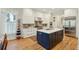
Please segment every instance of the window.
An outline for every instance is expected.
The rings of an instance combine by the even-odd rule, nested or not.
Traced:
[[[8,13],[7,16],[8,17],[7,21],[12,22],[16,21],[15,20],[15,15],[11,14],[13,13]]]

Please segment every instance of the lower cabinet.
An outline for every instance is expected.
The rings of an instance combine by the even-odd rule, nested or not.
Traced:
[[[36,36],[37,29],[35,28],[26,28],[28,29],[23,29],[22,33],[24,38],[32,36]]]
[[[44,47],[44,48],[49,49],[50,41],[49,43],[49,38],[48,34],[40,32],[37,32],[37,39],[38,43]]]
[[[63,40],[63,30],[58,31],[53,33],[50,33],[50,34],[38,31],[37,32],[37,39],[38,43],[44,47],[46,49],[50,49],[54,47],[60,42]]]

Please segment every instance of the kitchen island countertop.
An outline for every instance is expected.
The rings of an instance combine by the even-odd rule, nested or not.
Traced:
[[[51,33],[58,31],[63,30],[63,28],[59,29],[61,28],[55,28],[53,29],[44,29],[38,30],[38,31],[50,34]]]

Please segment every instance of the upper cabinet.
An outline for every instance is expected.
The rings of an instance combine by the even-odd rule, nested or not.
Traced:
[[[49,13],[45,13],[44,15],[43,13],[43,23],[48,23],[50,19],[50,14]]]
[[[51,19],[52,25],[52,27],[55,28],[62,28],[63,26],[63,21],[62,16],[55,16],[51,18],[52,20]]]
[[[33,12],[31,9],[23,9],[23,23],[25,24],[29,24],[34,23],[34,19]]]
[[[49,13],[45,13],[37,11],[35,11],[31,9],[30,9],[26,8],[28,9],[23,9],[23,14],[22,21],[23,19],[23,24],[29,24],[34,23],[34,22],[38,16],[39,17],[40,17],[43,23],[48,23],[50,18],[50,14]]]
[[[65,17],[72,16],[77,16],[77,9],[67,9],[64,11],[64,15]]]

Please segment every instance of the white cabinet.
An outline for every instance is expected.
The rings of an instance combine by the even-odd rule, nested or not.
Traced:
[[[43,13],[43,23],[48,23],[50,19],[50,14],[45,13],[44,15]]]
[[[23,29],[23,37],[26,38],[24,37],[29,37],[31,32],[32,31],[28,28],[29,29]]]
[[[32,31],[33,35],[36,36],[37,34],[37,28],[33,28]]]
[[[30,27],[30,28],[23,29],[23,33],[22,31],[23,35],[23,37],[26,38],[26,37],[35,36],[37,32],[37,29],[35,28]]]
[[[25,18],[24,16],[22,23],[25,24],[33,24],[34,22],[34,17],[30,16],[26,16]]]
[[[34,23],[34,18],[33,11],[30,9],[24,9],[23,11],[23,15],[22,19],[23,17],[22,21],[23,19],[22,23],[25,24]]]
[[[52,19],[50,20],[52,23],[52,27],[55,28],[62,28],[63,26],[63,21],[62,16],[54,16],[55,18],[54,20],[52,16]],[[49,23],[50,25],[50,22]]]
[[[64,11],[64,15],[65,17],[72,16],[77,16],[77,9],[67,9]]]

